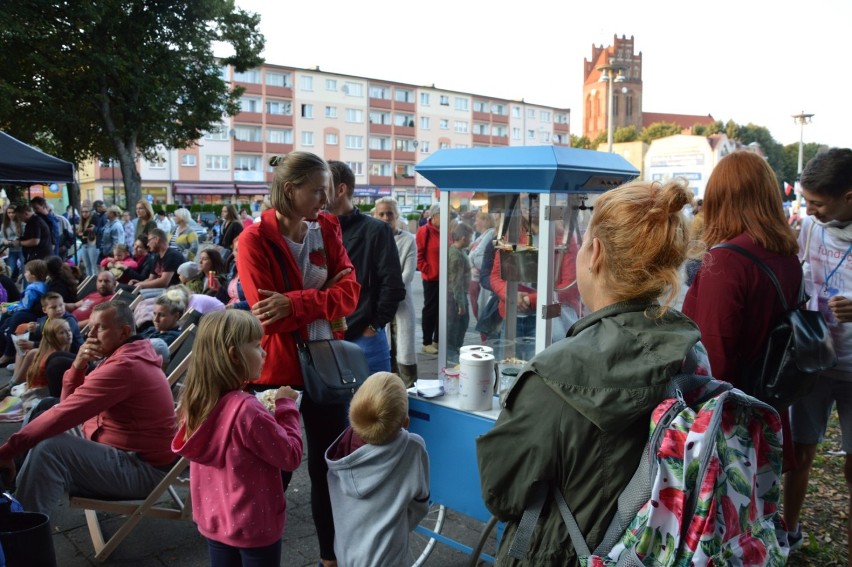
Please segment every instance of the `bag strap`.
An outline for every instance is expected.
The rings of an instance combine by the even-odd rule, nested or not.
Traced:
[[[273,254],[281,267],[282,274],[284,278],[285,286],[285,292],[290,289],[290,282],[287,271],[285,260],[281,252],[273,242],[272,246]],[[292,334],[296,342],[297,348],[301,350],[306,349],[306,344],[298,330],[293,330]]]
[[[711,249],[723,248],[732,250],[749,259],[769,277],[774,286],[784,311],[788,311],[789,309],[780,284],[774,272],[762,261],[755,255],[749,251],[737,245],[725,242],[712,247]],[[800,287],[799,297],[802,297],[803,288]]]

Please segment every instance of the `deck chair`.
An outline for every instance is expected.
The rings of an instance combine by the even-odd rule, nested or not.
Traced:
[[[175,368],[174,370],[167,375],[167,379],[171,388],[175,402],[178,403],[183,385],[183,381],[187,374],[191,363],[192,357],[190,352]]]
[[[190,307],[179,320],[178,324],[181,329],[185,329],[191,324],[199,325],[198,324],[203,314],[195,309]]]
[[[84,510],[95,553],[95,560],[105,561],[109,556],[132,531],[143,517],[150,517],[164,519],[192,521],[192,511],[190,499],[188,471],[189,461],[181,457],[163,479],[149,494],[144,500],[106,500],[84,497],[71,497],[70,502],[72,507]],[[114,534],[106,541],[97,516],[98,512],[127,516],[125,520]],[[182,494],[178,493],[178,489],[186,489]]]
[[[168,377],[187,356],[192,352],[194,340],[197,333],[197,325],[190,325],[170,346],[170,351],[171,357],[165,371]],[[182,341],[173,349],[172,348],[178,340]]]
[[[191,324],[184,329],[177,338],[175,338],[169,346],[170,360],[172,360],[184,342],[185,341],[194,334],[196,325]]]
[[[77,288],[76,295],[77,299],[83,298],[89,294],[95,291],[97,282],[96,276],[87,276],[83,281],[79,283]]]

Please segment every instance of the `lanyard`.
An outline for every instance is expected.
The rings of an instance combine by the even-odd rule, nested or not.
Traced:
[[[852,250],[852,245],[851,243],[840,260],[830,273],[828,272],[827,265],[824,268],[824,287],[825,291],[830,291],[829,283],[830,279],[834,276],[838,269],[841,267]],[[827,249],[825,245],[825,227],[823,227],[822,236],[822,244],[827,254]]]

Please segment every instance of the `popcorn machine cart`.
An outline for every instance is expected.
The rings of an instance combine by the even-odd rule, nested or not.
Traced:
[[[489,276],[484,260],[482,273],[493,295],[469,322],[464,344],[484,344],[491,347],[498,365],[521,365],[554,341],[563,338],[570,325],[584,314],[576,287],[575,258],[599,194],[635,178],[640,172],[619,155],[581,149],[549,146],[448,149],[437,152],[416,166],[416,171],[440,189],[439,370],[457,363],[459,354],[448,342],[448,321],[457,314],[448,312],[449,282],[456,282],[458,274],[448,272],[452,225],[456,222],[467,222],[473,211],[471,200],[487,212],[494,225],[493,254]],[[427,539],[419,565],[437,541],[471,554],[479,551],[440,535],[445,507],[484,522],[491,518],[482,501],[476,457],[475,438],[491,428],[499,412],[499,400],[494,396],[491,411],[470,412],[459,409],[458,396],[446,396],[427,399],[410,395],[410,430],[424,437],[430,458],[432,513],[418,529],[419,535]]]

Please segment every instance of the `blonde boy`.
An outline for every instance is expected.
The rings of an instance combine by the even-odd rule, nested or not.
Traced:
[[[394,373],[379,372],[370,376],[356,393],[350,405],[349,418],[351,424],[327,450],[328,480],[335,527],[334,549],[339,564],[354,567],[378,565],[393,566],[410,564],[408,549],[408,536],[427,513],[429,496],[429,461],[423,439],[405,429],[409,424],[407,392],[402,379]]]

